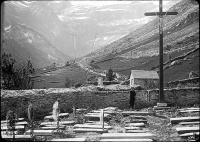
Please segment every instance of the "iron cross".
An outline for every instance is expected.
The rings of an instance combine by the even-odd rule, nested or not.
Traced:
[[[177,12],[164,12],[162,11],[163,7],[162,4],[162,0],[159,0],[159,12],[152,12],[146,13],[143,15],[148,16],[159,16],[159,47],[160,45],[159,52],[159,101],[160,103],[164,103],[164,98],[163,83],[163,15],[176,15],[179,13]]]

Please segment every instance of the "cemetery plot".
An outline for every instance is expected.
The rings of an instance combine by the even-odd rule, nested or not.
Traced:
[[[100,140],[100,142],[151,142],[154,140],[150,139],[104,139]]]
[[[181,117],[177,118],[170,118],[170,119],[171,124],[178,124],[180,122],[185,122],[198,121],[200,120],[200,117]]]
[[[123,110],[122,115],[126,116],[133,115],[154,115],[154,112],[147,112],[143,111],[145,112],[141,111],[124,111]]]
[[[181,137],[187,137],[197,135],[199,135],[199,132],[193,132],[191,133],[186,133],[178,135]]]
[[[20,129],[24,130],[25,128],[25,126],[23,125],[22,125],[15,126],[15,129]],[[1,130],[4,131],[4,130],[8,130],[8,127],[6,126],[1,126]]]
[[[59,121],[59,125],[74,125],[75,122],[73,121]],[[42,122],[40,125],[40,126],[51,125],[57,125],[57,122]]]
[[[33,135],[44,136],[51,136],[53,131],[54,130],[34,130],[33,133]],[[29,130],[25,132],[25,135],[30,135],[31,131],[32,130]]]
[[[199,121],[195,121],[197,122],[181,122],[178,124],[185,125],[195,125],[195,124],[199,125],[200,123]]]
[[[69,116],[69,113],[60,113],[59,116],[61,118],[65,118]],[[53,115],[48,115],[50,116],[46,116],[45,115],[44,120],[54,120],[53,117]]]
[[[97,129],[101,129],[102,127],[102,125],[93,125],[81,124],[78,124],[74,125],[74,128],[88,128]],[[104,126],[104,129],[112,129],[112,126]]]
[[[121,139],[119,140],[124,139],[151,139],[153,136],[153,134],[149,133],[105,133],[100,136],[101,141],[103,139]]]
[[[53,139],[50,141],[58,141],[71,142],[85,142],[86,140],[86,138],[66,138],[62,139]]]
[[[75,128],[73,131],[77,133],[85,133],[89,132],[102,133],[108,133],[108,129],[93,129],[89,128],[91,129],[87,128]]]
[[[15,140],[20,141],[32,141],[32,139],[30,135],[15,135]],[[3,139],[10,141],[12,141],[13,137],[12,135],[1,135]]]
[[[143,123],[129,123],[125,124],[125,126],[129,126],[138,127],[144,127],[146,125]]]
[[[48,130],[53,130],[57,129],[57,126],[46,126],[44,127],[40,127],[41,129]],[[59,124],[59,129],[65,129],[65,126],[60,126]]]
[[[198,127],[179,127],[177,128],[176,129],[179,134],[180,134],[194,132],[199,132],[200,130],[200,128]]]
[[[160,106],[154,106],[154,108],[152,109],[157,110],[170,109],[170,107]]]

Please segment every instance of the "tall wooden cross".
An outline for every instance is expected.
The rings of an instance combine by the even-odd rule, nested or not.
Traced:
[[[162,0],[159,0],[159,12],[152,12],[146,13],[143,15],[148,16],[159,16],[159,36],[160,34],[159,38],[160,36],[159,41],[159,47],[160,45],[159,52],[159,101],[160,103],[164,103],[164,98],[163,83],[163,15],[176,15],[179,13],[177,12],[164,12],[162,11],[163,7],[162,4]]]

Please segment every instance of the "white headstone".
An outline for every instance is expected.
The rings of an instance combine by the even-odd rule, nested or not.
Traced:
[[[103,130],[104,128],[104,111],[105,110],[101,109],[100,114],[100,125],[101,123]]]

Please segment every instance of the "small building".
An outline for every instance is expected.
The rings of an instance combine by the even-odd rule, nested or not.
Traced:
[[[134,87],[139,86],[144,89],[149,89],[158,88],[159,78],[158,73],[155,71],[138,70],[131,70],[130,81],[130,87]]]
[[[103,79],[104,78],[100,77],[98,79],[98,86],[103,86]]]

